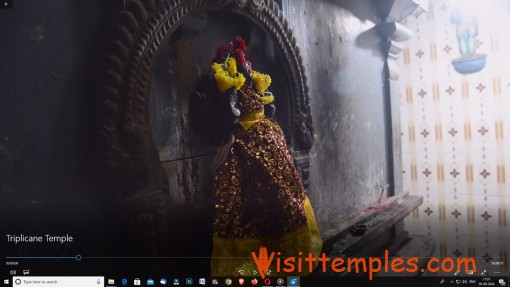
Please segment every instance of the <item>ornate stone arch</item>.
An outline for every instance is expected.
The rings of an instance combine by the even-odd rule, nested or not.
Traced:
[[[126,9],[120,13],[117,27],[105,57],[105,66],[101,75],[98,103],[99,115],[99,130],[98,153],[100,160],[104,163],[102,173],[108,182],[121,197],[130,196],[142,192],[148,192],[162,188],[164,184],[164,177],[153,141],[149,120],[149,109],[148,105],[150,85],[153,67],[159,48],[182,22],[184,17],[192,12],[209,11],[223,11],[235,13],[245,16],[269,34],[282,53],[285,70],[288,76],[291,89],[290,93],[292,106],[292,132],[291,141],[300,172],[306,185],[308,177],[308,154],[312,144],[312,121],[309,103],[308,89],[301,56],[291,29],[278,6],[273,0],[133,0],[128,3]]]

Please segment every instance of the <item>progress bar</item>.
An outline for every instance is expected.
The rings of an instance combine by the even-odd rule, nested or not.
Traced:
[[[61,257],[43,256],[35,256],[33,257],[29,256],[11,257],[4,257],[7,259],[73,259],[79,261],[83,258],[80,254],[77,255],[73,257],[64,257],[66,256]]]

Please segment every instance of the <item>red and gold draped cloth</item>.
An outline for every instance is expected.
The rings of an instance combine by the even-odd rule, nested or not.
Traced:
[[[214,204],[216,212],[213,223],[213,251],[211,265],[211,272],[213,276],[253,275],[257,268],[250,252],[258,253],[261,246],[267,247],[269,251],[281,252],[281,257],[297,256],[300,251],[306,257],[311,252],[315,258],[319,256],[322,244],[311,205],[307,197],[299,175],[294,165],[293,159],[286,144],[284,134],[277,123],[264,117],[264,106],[259,94],[244,85],[239,91],[242,104],[239,124],[234,131],[235,140],[229,147],[227,158],[216,170],[214,178]]]

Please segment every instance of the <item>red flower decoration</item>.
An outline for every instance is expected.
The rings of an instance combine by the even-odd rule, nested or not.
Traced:
[[[246,46],[244,41],[240,36],[236,36],[234,40],[235,42],[234,47],[235,49],[239,49],[244,52],[245,50],[246,52]]]
[[[244,52],[246,51],[246,46],[244,40],[239,36],[235,36],[234,43],[230,42],[225,45],[219,46],[217,49],[216,55],[212,62],[222,63],[230,56],[235,57],[236,61],[239,66],[245,66],[246,61]]]
[[[240,49],[236,49],[233,53],[234,56],[236,57],[237,63],[240,66],[244,66],[245,64],[245,55]]]
[[[227,46],[219,46],[216,53],[216,58],[215,56],[214,62],[223,62],[230,53],[230,48],[229,50]]]

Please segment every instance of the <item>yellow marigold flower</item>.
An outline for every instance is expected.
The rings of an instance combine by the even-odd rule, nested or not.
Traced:
[[[224,92],[234,87],[238,90],[242,87],[246,80],[242,74],[237,72],[237,66],[235,58],[231,57],[233,58],[229,58],[227,62],[223,64],[217,63],[212,63],[212,69],[215,73],[214,77],[217,83],[218,87],[221,92]]]
[[[242,75],[244,74],[238,73],[236,79],[235,77],[236,81],[236,86],[235,84],[236,90],[239,90],[244,84],[246,80],[246,78]]]
[[[213,63],[212,66],[212,70],[213,70],[215,74],[220,72],[224,70],[223,67],[223,65],[218,63]]]
[[[233,77],[229,75],[229,74],[226,70],[222,70],[216,73],[215,73],[214,77],[217,83],[218,87],[221,92],[224,92],[234,87],[238,90],[239,90],[246,80],[244,76],[243,75],[239,73]]]
[[[271,78],[269,75],[260,73],[255,71],[252,72],[251,76],[255,85],[256,90],[261,94],[263,94],[271,84]]]
[[[236,61],[234,57],[230,57],[232,58],[229,58],[228,63],[227,70],[230,76],[233,76],[237,74],[237,66]]]
[[[268,96],[262,96],[261,99],[264,104],[265,105],[266,105],[274,101],[274,97],[272,94]]]

